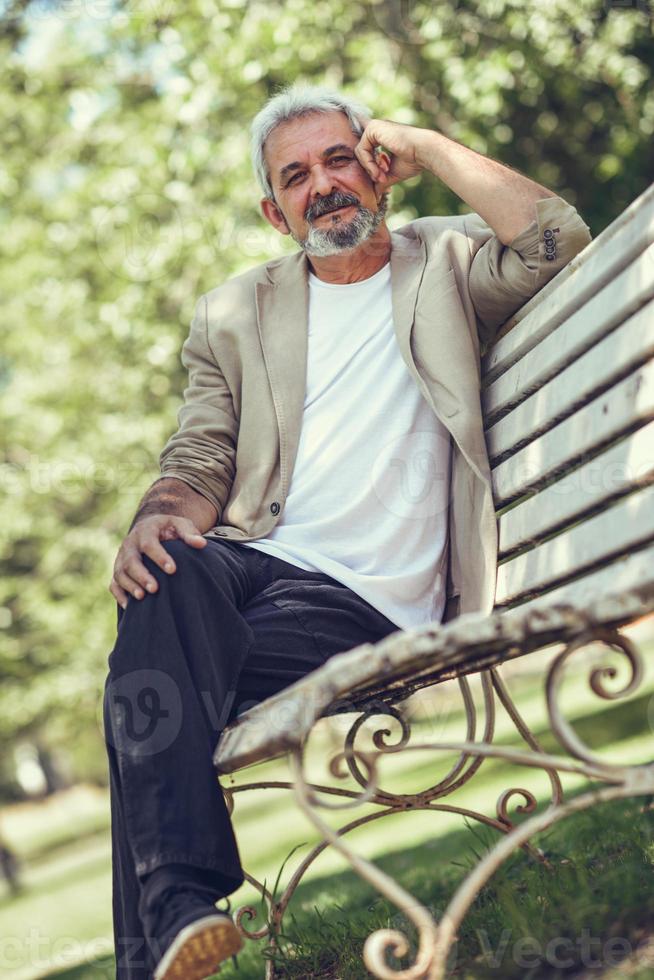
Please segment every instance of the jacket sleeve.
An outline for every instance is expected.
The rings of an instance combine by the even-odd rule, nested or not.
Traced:
[[[573,206],[558,196],[539,199],[536,203],[537,218],[507,245],[503,244],[484,220],[476,213],[464,216],[464,227],[471,248],[472,258],[469,274],[469,290],[478,320],[478,333],[481,342],[486,346],[493,340],[502,324],[562,269],[591,241],[590,229]]]
[[[230,391],[209,345],[206,296],[201,296],[197,303],[189,334],[182,348],[181,360],[189,375],[188,387],[184,391],[184,403],[178,412],[178,429],[169,439],[159,457],[161,476],[180,479],[204,496],[217,508],[219,521],[230,492],[235,473],[235,462],[238,427]]]

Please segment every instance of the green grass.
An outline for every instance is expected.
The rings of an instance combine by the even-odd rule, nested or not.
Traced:
[[[496,876],[469,914],[457,948],[457,977],[556,977],[547,963],[531,972],[515,964],[514,944],[523,936],[531,936],[545,948],[551,936],[581,935],[586,927],[594,937],[618,935],[635,944],[645,915],[654,923],[651,878],[651,813],[638,814],[637,800],[566,820],[543,838],[540,845],[553,855],[556,876],[518,855]],[[12,977],[109,978],[115,976],[108,946],[111,935],[110,857],[107,796],[78,789],[56,807],[34,807],[4,814],[3,831],[24,859],[25,890],[17,899],[0,898],[0,935],[17,939]],[[354,875],[333,848],[327,848],[311,867],[286,912],[282,976],[345,979],[369,976],[361,961],[362,942],[374,928],[393,924],[404,930],[407,925],[392,905],[384,901]],[[476,852],[498,838],[477,823],[465,829],[460,818],[447,813],[413,812],[376,820],[347,836],[356,851],[377,863],[436,913],[441,911]],[[294,854],[282,876],[282,885],[317,838],[286,790],[236,794],[235,828],[247,870],[270,887],[287,854],[300,841],[310,842]],[[646,758],[652,749],[642,734],[651,699],[652,677],[628,704],[599,701],[588,691],[584,676],[577,676],[566,691],[566,717],[575,719],[575,729],[601,753],[618,762]],[[510,767],[498,760],[487,760],[473,780],[444,802],[491,811],[499,793],[509,785],[528,787],[540,800],[547,798],[548,778],[541,772]],[[448,770],[453,758],[445,753],[413,752],[383,760],[380,785],[411,793],[434,783]],[[457,740],[463,736],[462,715],[450,689],[434,689],[429,700],[430,717],[416,709],[413,741]],[[539,676],[517,677],[512,683],[521,711],[549,749],[558,750],[548,734]],[[325,778],[326,762],[344,731],[344,718],[325,723],[310,744],[307,769],[315,782],[336,783]],[[226,963],[219,980],[262,980],[265,942],[247,943],[235,969]],[[266,779],[288,779],[286,764],[281,759],[238,773],[234,785]],[[232,908],[260,902],[256,891],[247,884],[231,896]],[[501,965],[494,969],[481,957],[483,936],[492,950],[508,948]],[[334,827],[375,810],[365,806],[326,817]],[[499,715],[496,742],[518,745],[505,718]],[[45,941],[40,957],[32,955],[25,941],[35,926]],[[578,777],[564,779],[567,796],[581,789]],[[72,939],[73,952],[55,947],[64,938]],[[261,914],[249,928],[261,927]],[[645,980],[646,973],[628,973]]]

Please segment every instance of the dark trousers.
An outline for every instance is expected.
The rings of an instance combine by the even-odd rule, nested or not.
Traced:
[[[109,671],[104,689],[104,724],[110,774],[113,875],[113,911],[118,979],[143,980],[151,977],[154,964],[138,909],[145,875],[170,863],[204,870],[221,896],[229,894],[244,882],[239,851],[212,759],[222,729],[240,713],[322,665],[331,656],[365,642],[374,642],[399,628],[350,589],[325,574],[310,572],[264,553],[233,542],[209,540],[202,550],[177,541],[164,542],[178,569],[170,576],[145,555],[143,561],[160,584],[157,592],[139,601],[130,597],[125,611],[118,607],[117,640],[108,660]]]

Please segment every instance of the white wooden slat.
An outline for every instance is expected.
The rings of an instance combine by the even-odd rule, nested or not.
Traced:
[[[650,421],[654,416],[654,361],[649,361],[614,386],[497,466],[492,471],[493,498],[498,509],[566,470],[586,456],[600,451],[601,447],[617,439],[624,433]]]
[[[618,594],[633,587],[654,587],[654,545],[624,557],[590,574],[570,582],[545,594],[528,600],[502,612],[502,618],[522,615],[528,610],[533,611],[561,602],[569,602],[583,608],[609,594]]]
[[[567,473],[555,483],[527,499],[500,516],[498,523],[499,535],[499,558],[514,550],[536,542],[561,527],[579,520],[582,514],[609,502],[612,498],[631,489],[654,481],[654,421],[650,423],[575,470]]]
[[[520,359],[558,325],[591,300],[593,296],[654,242],[654,183],[545,286],[503,326],[502,331],[509,331],[495,342],[482,360],[482,375],[485,384],[490,383]]]
[[[648,486],[621,499],[612,506],[540,545],[500,565],[497,572],[496,602],[505,602],[527,591],[541,590],[579,569],[600,564],[615,555],[637,549],[649,540],[654,540],[654,486]]]
[[[495,424],[487,430],[486,439],[491,465],[515,451],[516,447],[543,433],[615,383],[654,355],[654,300],[610,333]],[[650,287],[654,294],[654,276]],[[529,353],[532,359],[536,352]]]
[[[654,339],[654,305],[650,302],[654,296],[654,246],[626,268],[622,273],[534,348],[483,392],[482,401],[487,427],[493,424],[500,413],[505,414],[513,406],[523,401],[579,358],[629,317],[640,312],[642,329]]]

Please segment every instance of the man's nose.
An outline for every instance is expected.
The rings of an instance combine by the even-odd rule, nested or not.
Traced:
[[[326,167],[320,164],[316,164],[311,171],[311,193],[314,200],[316,196],[324,197],[330,194],[335,188],[333,178]]]

